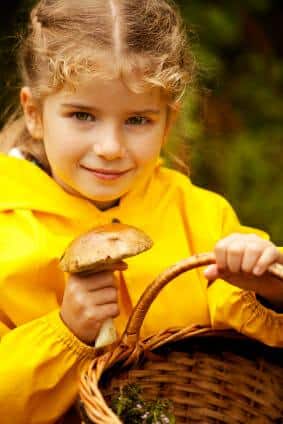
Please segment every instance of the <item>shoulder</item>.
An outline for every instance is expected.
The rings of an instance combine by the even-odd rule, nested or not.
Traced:
[[[191,232],[199,234],[204,238],[215,240],[226,234],[239,230],[239,221],[237,215],[228,200],[219,193],[194,185],[189,177],[177,171],[169,169],[165,167],[160,167],[159,172],[159,179],[169,188],[166,194],[168,199],[167,204],[170,208],[174,207],[178,209],[183,221],[191,227]]]
[[[165,167],[161,167],[159,171],[159,178],[167,182],[167,185],[171,187],[175,194],[171,200],[175,201],[182,210],[186,218],[197,227],[198,225],[207,228],[214,228],[218,235],[217,237],[223,237],[233,232],[250,233],[256,234],[264,238],[269,238],[268,234],[260,229],[241,224],[237,214],[228,200],[220,194],[213,191],[202,188],[192,183],[189,177],[177,171],[169,169]]]
[[[157,176],[161,183],[162,183],[169,187],[185,199],[185,201],[189,201],[191,205],[196,203],[199,208],[203,208],[205,209],[213,207],[228,213],[232,210],[232,207],[227,199],[222,195],[213,191],[203,188],[195,184],[191,181],[190,177],[176,170],[171,169],[164,166],[161,166],[158,170]]]

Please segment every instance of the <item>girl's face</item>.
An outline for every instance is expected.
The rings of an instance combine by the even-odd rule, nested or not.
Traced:
[[[133,188],[138,181],[148,177],[152,172],[169,128],[167,106],[157,87],[141,94],[135,94],[126,87],[121,80],[102,81],[97,80],[82,84],[74,93],[63,89],[57,93],[47,97],[44,102],[38,132],[40,130],[54,179],[69,193],[91,200],[99,207],[103,209],[110,207],[115,204],[118,199]],[[31,96],[27,87],[22,89],[21,98],[27,120],[32,119]],[[31,133],[33,129],[27,125]]]

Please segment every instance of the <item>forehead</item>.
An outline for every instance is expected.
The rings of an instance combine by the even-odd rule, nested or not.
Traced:
[[[81,104],[87,107],[95,107],[102,110],[116,110],[118,107],[121,111],[124,110],[141,108],[145,109],[160,108],[165,103],[161,91],[158,87],[144,87],[142,92],[137,93],[132,90],[120,79],[104,80],[96,78],[92,80],[83,82],[77,85],[75,89],[69,90],[67,86],[63,88],[53,96],[56,101],[63,104]]]

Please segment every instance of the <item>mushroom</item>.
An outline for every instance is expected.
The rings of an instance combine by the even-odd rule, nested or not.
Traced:
[[[153,244],[152,240],[142,231],[132,226],[119,223],[118,222],[94,228],[74,239],[66,249],[60,260],[60,266],[63,271],[74,274],[88,275],[94,273],[109,270],[113,270],[113,264],[120,262],[125,258],[137,255],[151,248]],[[103,323],[95,342],[95,347],[98,348],[113,343],[117,337],[115,327],[112,319],[110,318]]]

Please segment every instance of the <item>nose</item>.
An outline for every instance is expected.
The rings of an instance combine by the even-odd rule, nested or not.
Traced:
[[[93,146],[93,150],[97,156],[101,157],[106,160],[111,160],[120,159],[124,157],[126,149],[125,150],[123,135],[121,130],[114,125],[110,125],[106,128],[104,127],[101,131],[99,138],[97,136]]]

